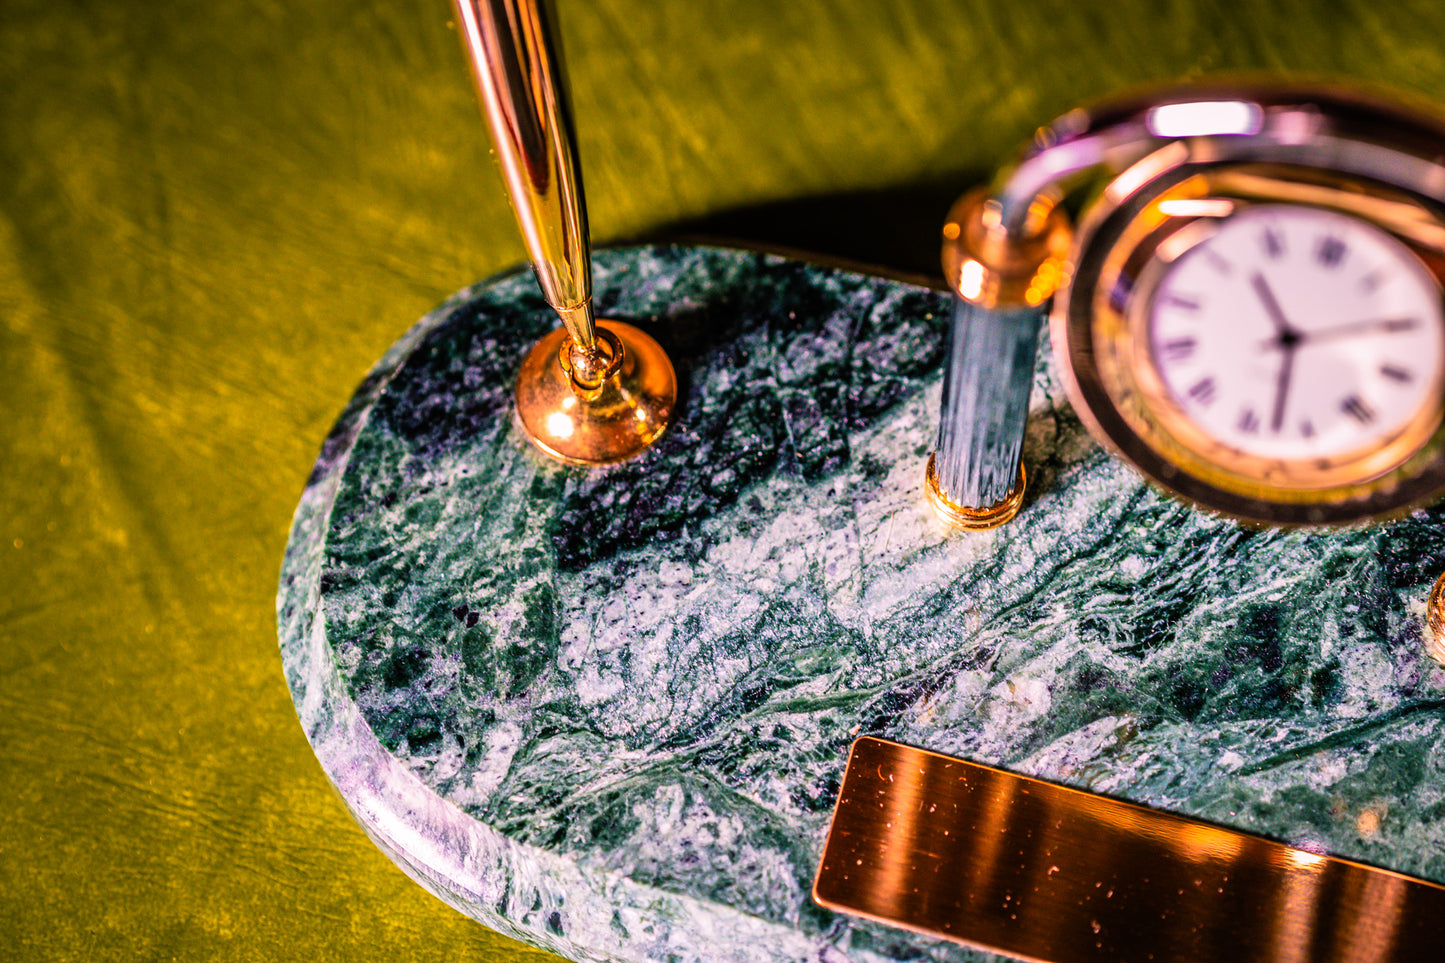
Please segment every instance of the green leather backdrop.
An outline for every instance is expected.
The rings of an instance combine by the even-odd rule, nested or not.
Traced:
[[[522,258],[444,0],[385,4],[367,0],[4,1],[0,5],[0,957],[8,959],[544,959],[455,914],[410,882],[370,845],[329,788],[298,726],[276,656],[274,583],[292,512],[322,437],[368,367],[414,320],[452,291]],[[982,177],[1038,124],[1077,103],[1129,86],[1240,69],[1359,78],[1445,102],[1445,8],[1433,0],[1235,3],[1219,0],[892,0],[559,0],[594,233],[600,242],[667,231],[710,231],[932,271],[934,233],[951,196]]]

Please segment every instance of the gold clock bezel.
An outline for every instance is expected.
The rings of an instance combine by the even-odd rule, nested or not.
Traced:
[[[1198,163],[1185,142],[1174,142],[1116,177],[1086,216],[1079,231],[1072,275],[1056,299],[1050,326],[1065,385],[1079,415],[1093,433],[1153,481],[1205,509],[1255,523],[1286,526],[1340,524],[1397,516],[1445,491],[1445,378],[1437,371],[1425,406],[1386,442],[1326,459],[1272,459],[1238,450],[1205,434],[1172,399],[1148,349],[1148,312],[1153,293],[1172,264],[1217,229],[1222,220],[1252,205],[1289,205],[1328,210],[1366,222],[1403,244],[1419,261],[1445,305],[1445,224],[1433,203],[1398,188],[1321,169],[1272,163]]]

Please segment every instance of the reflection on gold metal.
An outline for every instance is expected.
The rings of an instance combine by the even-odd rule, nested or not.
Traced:
[[[539,285],[565,327],[537,344],[523,367],[517,389],[520,420],[539,449],[570,463],[594,465],[615,462],[637,454],[663,431],[674,407],[676,378],[669,359],[653,339],[632,327],[619,343],[599,344],[592,303],[590,251],[585,203],[559,57],[554,46],[550,10],[537,0],[455,0],[466,47],[508,191]],[[568,401],[599,409],[585,413],[561,406]],[[620,430],[623,409],[636,423]],[[652,394],[664,384],[672,386],[667,396]],[[648,386],[641,397],[634,390],[638,384]]]
[[[1073,231],[1065,214],[1047,195],[1036,199],[1023,233],[1009,233],[1001,223],[998,210],[992,205],[986,188],[967,193],[950,211],[943,230],[943,257],[945,276],[951,288],[965,300],[985,308],[1036,307],[1044,302],[1064,283]]]
[[[657,342],[631,325],[604,319],[599,322],[598,337],[603,363],[600,371],[579,372],[578,362],[591,360],[590,353],[580,353],[564,330],[557,329],[538,342],[527,355],[518,376],[516,391],[518,416],[531,441],[546,454],[572,465],[600,465],[620,461],[638,454],[661,435],[670,419],[677,389],[674,370]]]
[[[1445,887],[1169,814],[873,738],[862,738],[853,747],[813,890],[820,905],[979,948],[1052,963],[1112,960],[1190,961],[1194,963],[1438,959],[1445,926]]]
[[[1432,657],[1445,665],[1445,574],[1442,574],[1435,582],[1429,595],[1426,609],[1427,621],[1431,637],[1427,643],[1427,649]]]
[[[929,502],[935,512],[942,520],[956,528],[967,531],[983,531],[1001,526],[1016,516],[1022,504],[1026,486],[1026,477],[1024,466],[1020,463],[1016,482],[1006,497],[995,505],[975,508],[956,504],[941,490],[935,470],[935,457],[932,453],[927,464],[925,490]]]

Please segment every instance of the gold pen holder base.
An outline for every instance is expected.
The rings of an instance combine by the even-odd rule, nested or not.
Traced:
[[[934,456],[930,455],[926,471],[925,489],[929,503],[937,515],[944,521],[954,527],[966,531],[984,531],[1001,526],[1016,516],[1022,504],[1026,483],[1026,475],[1022,462],[1014,486],[1003,499],[994,505],[978,508],[958,505],[950,500],[940,489],[935,470]]]
[[[572,465],[596,466],[620,462],[641,453],[666,431],[676,404],[677,382],[673,366],[660,345],[651,336],[628,324],[607,320],[598,320],[598,344],[607,355],[609,373],[595,388],[574,381],[570,360],[573,343],[564,328],[553,331],[537,342],[522,362],[515,391],[519,421],[532,443],[546,455]]]

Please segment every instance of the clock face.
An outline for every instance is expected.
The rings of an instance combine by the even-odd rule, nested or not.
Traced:
[[[1147,310],[1147,354],[1174,407],[1202,434],[1225,447],[1248,456],[1325,465],[1384,445],[1437,405],[1445,367],[1445,327],[1439,286],[1417,256],[1397,239],[1365,221],[1331,210],[1300,205],[1266,204],[1240,209],[1174,261],[1157,284]]]

